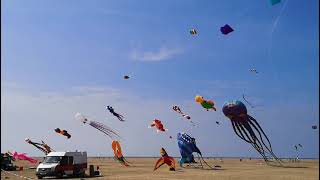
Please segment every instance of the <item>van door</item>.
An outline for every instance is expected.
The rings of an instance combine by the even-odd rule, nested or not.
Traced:
[[[72,159],[71,159],[72,161],[70,165],[70,161],[70,156],[63,156],[60,162],[61,167],[63,170],[64,174],[68,175],[72,175],[73,174],[73,157],[71,157]]]

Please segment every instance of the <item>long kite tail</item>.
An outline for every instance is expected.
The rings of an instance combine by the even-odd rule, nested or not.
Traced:
[[[107,126],[101,123],[94,121],[90,121],[89,124],[90,125],[95,128],[99,130],[108,136],[112,139],[121,138],[119,135],[110,128]]]
[[[192,118],[188,115],[184,113],[179,109],[175,109],[173,108],[174,111],[180,114],[185,118],[187,119],[191,119]]]

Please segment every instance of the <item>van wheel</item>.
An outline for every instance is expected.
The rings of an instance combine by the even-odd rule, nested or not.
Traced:
[[[60,179],[61,178],[63,177],[63,173],[60,173],[55,176]]]
[[[38,179],[42,179],[44,177],[40,176],[37,176]]]

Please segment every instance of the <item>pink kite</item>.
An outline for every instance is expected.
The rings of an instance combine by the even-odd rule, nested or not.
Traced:
[[[29,157],[24,153],[19,154],[16,152],[14,152],[13,157],[12,155],[13,159],[25,160],[31,162],[29,163],[33,163],[36,164],[37,162],[38,161]]]

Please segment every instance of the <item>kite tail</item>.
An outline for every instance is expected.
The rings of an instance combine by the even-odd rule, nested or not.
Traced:
[[[112,130],[107,126],[98,122],[92,121],[90,121],[89,125],[90,125],[95,128],[99,130],[108,136],[112,139],[116,139],[113,137],[121,138],[117,133]]]

